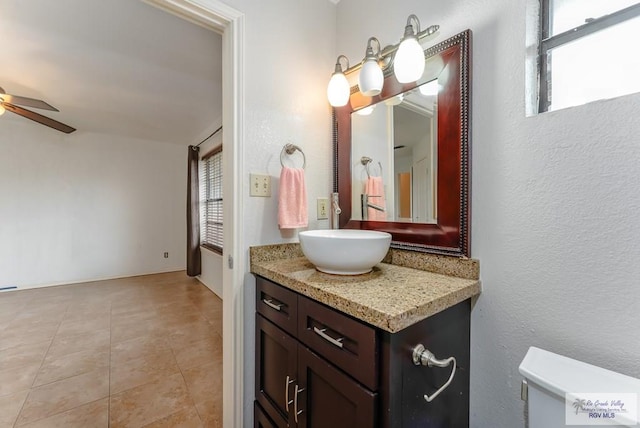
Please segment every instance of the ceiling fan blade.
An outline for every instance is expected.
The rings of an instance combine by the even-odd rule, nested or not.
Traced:
[[[6,110],[7,110],[21,116],[49,127],[68,134],[73,132],[77,129],[47,117],[23,108],[14,105],[7,102],[3,102],[2,104]]]
[[[31,98],[0,93],[0,98],[4,100],[4,102],[8,103],[13,104],[52,111],[60,111],[44,101],[36,99]]]

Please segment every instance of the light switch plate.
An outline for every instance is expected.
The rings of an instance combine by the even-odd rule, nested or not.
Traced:
[[[271,178],[269,175],[255,174],[250,174],[250,196],[257,197],[271,197]]]
[[[317,198],[317,219],[319,220],[323,220],[328,219],[328,198],[324,197],[321,197]]]

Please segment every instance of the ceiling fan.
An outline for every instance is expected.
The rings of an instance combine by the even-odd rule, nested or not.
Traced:
[[[6,94],[3,88],[0,86],[0,116],[6,110],[49,127],[68,134],[77,130],[70,126],[24,108],[19,106],[25,106],[40,109],[59,112],[59,110],[44,101],[31,98]]]

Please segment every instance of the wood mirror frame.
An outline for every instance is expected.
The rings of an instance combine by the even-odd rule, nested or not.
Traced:
[[[340,228],[381,230],[392,234],[391,247],[431,253],[470,257],[470,53],[471,31],[467,30],[425,50],[425,60],[438,59],[444,64],[436,76],[425,76],[417,82],[402,85],[396,80],[391,67],[386,70],[383,90],[378,96],[368,97],[361,94],[357,85],[351,88],[350,102],[346,106],[334,108],[334,192],[339,192],[339,204],[342,210],[339,224]],[[368,105],[375,104],[409,90],[440,76],[445,68],[448,72],[446,82],[440,82],[442,86],[438,94],[437,184],[436,223],[430,224],[351,220],[352,187],[351,178],[351,113]]]

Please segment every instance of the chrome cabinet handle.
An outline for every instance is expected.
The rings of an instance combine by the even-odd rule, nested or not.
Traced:
[[[303,413],[303,409],[298,411],[298,394],[304,391],[306,389],[302,388],[298,388],[300,387],[296,384],[295,386],[294,397],[294,418],[297,425],[298,423],[298,416],[299,414]]]
[[[264,298],[262,300],[265,304],[274,309],[280,312],[283,305],[284,304],[278,304],[280,305],[273,303],[274,302],[270,299]]]
[[[334,345],[342,349],[344,345],[343,345],[342,341],[345,339],[341,337],[342,338],[335,339],[331,337],[327,334],[325,333],[326,329],[319,329],[315,326],[313,329],[316,334],[317,334],[324,339],[328,341]]]
[[[294,400],[289,400],[289,385],[296,381],[294,380],[296,379],[292,379],[287,375],[286,379],[285,390],[285,395],[286,411],[289,412],[289,406],[293,401]]]
[[[433,400],[450,385],[454,377],[456,370],[456,361],[455,357],[451,357],[441,360],[436,358],[434,354],[425,348],[422,344],[418,344],[413,350],[412,357],[414,365],[421,365],[431,367],[435,366],[438,367],[446,367],[453,363],[451,374],[448,380],[437,390],[431,395],[425,394],[424,398],[427,402],[431,402]]]

